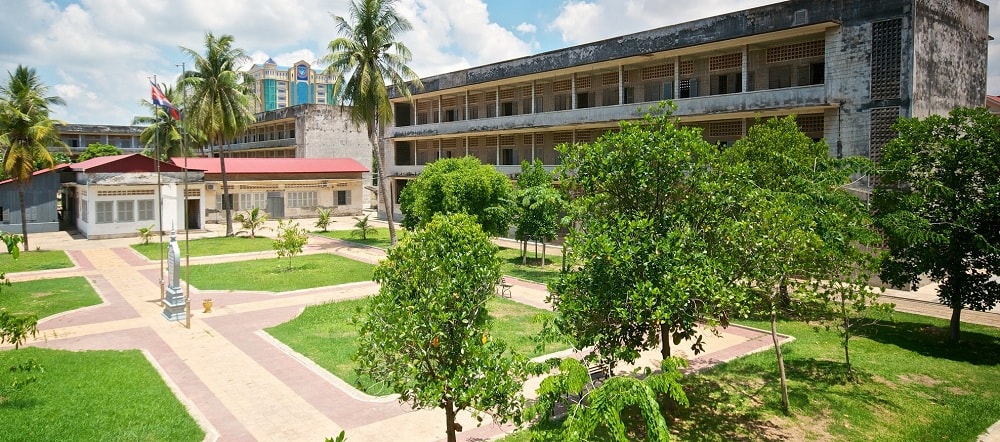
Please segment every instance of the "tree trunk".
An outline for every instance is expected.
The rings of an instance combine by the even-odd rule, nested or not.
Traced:
[[[378,182],[378,192],[381,205],[386,212],[391,245],[395,246],[397,242],[397,237],[393,217],[394,212],[393,199],[390,194],[390,187],[387,176],[384,157],[384,149],[378,144],[377,137],[377,132],[374,127],[369,127],[369,134],[374,156],[375,156],[379,173]]]
[[[526,265],[526,261],[527,243],[527,239],[523,240],[521,245],[522,259],[522,265]]]
[[[546,244],[543,240],[542,245],[542,255],[541,266],[543,269],[545,265],[546,251]]]
[[[962,308],[962,306],[960,305],[956,307],[953,304],[952,309],[952,314],[950,322],[949,333],[949,341],[954,343],[959,341],[960,337],[960,319]],[[25,237],[25,244],[27,244],[27,240]],[[23,208],[23,202],[22,205]]]
[[[669,325],[665,322],[660,322],[660,327],[661,356],[664,361],[669,358],[671,354],[670,342],[669,329]]]
[[[843,343],[845,355],[845,362],[847,374],[848,379],[853,379],[852,367],[851,366],[849,348],[849,341],[851,337],[850,332],[850,323],[845,311],[845,313],[843,325],[844,331],[844,339]]]
[[[220,169],[222,181],[223,195],[223,208],[225,213],[226,223],[226,237],[230,237],[234,235],[232,221],[232,203],[229,192],[228,179],[226,172],[225,163],[226,150],[224,145],[224,141],[221,136],[219,140],[220,162]],[[161,219],[161,226],[162,224],[162,218]],[[162,213],[159,215],[162,217]]]
[[[455,423],[456,414],[454,408],[454,404],[452,399],[446,399],[444,406],[446,413],[446,424],[447,442],[457,442]]]
[[[780,385],[783,410],[785,414],[789,414],[789,401],[788,397],[786,376],[783,358],[780,346],[778,341],[776,329],[776,313],[772,310],[770,319],[771,330],[771,334],[777,358],[779,371]]]
[[[21,182],[18,182],[18,194],[20,207],[21,223],[23,239],[23,251],[30,251],[28,243],[27,221],[26,212],[25,192],[24,191],[25,183]]]

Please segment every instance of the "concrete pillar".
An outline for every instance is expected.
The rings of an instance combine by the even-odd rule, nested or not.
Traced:
[[[467,89],[464,96],[465,100],[464,107],[464,115],[463,119],[465,120],[469,120],[469,92]]]
[[[500,115],[500,101],[499,96],[500,92],[500,88],[498,85],[495,89],[495,112],[494,116],[499,117]],[[499,141],[498,143],[498,148],[499,146]],[[498,163],[499,165],[499,161],[498,159]]]
[[[442,101],[440,95],[437,99],[437,112],[438,116],[437,121],[439,123],[443,122],[442,115]]]
[[[575,110],[577,107],[576,83],[575,78],[576,80],[576,74],[571,74],[571,109]]]
[[[624,102],[625,95],[624,94],[624,70],[623,65],[619,64],[618,69],[618,75],[619,79],[618,84],[618,105],[626,104]]]
[[[676,99],[680,98],[680,71],[679,73],[680,65],[680,56],[674,58],[674,80],[675,80],[673,85],[674,89],[673,97]]]
[[[748,92],[748,45],[743,45],[742,52],[742,92]]]
[[[531,112],[532,114],[536,113],[536,98],[535,100],[536,94],[536,80],[532,80],[531,89]]]

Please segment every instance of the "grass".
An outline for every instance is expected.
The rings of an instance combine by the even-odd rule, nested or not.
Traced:
[[[384,395],[389,393],[382,385],[374,384],[369,379],[359,379],[354,370],[355,365],[351,358],[357,350],[357,327],[349,322],[358,309],[367,305],[368,299],[359,299],[307,307],[300,316],[286,323],[267,329],[268,333],[346,382],[372,395]],[[487,305],[494,320],[491,336],[507,342],[511,349],[530,357],[553,352],[569,346],[565,344],[554,344],[542,352],[536,351],[535,342],[531,337],[541,329],[541,323],[533,319],[540,314],[551,317],[552,313],[508,300],[493,298]]]
[[[501,247],[499,252],[502,262],[501,272],[505,275],[511,276],[530,281],[547,284],[558,279],[562,264],[562,256],[559,254],[546,253],[545,267],[541,267],[541,248],[539,248],[539,257],[535,259],[534,248],[529,246],[527,257],[527,265],[522,265],[521,250]]]
[[[101,300],[93,288],[84,277],[69,277],[31,281],[17,282],[0,289],[0,308],[5,308],[12,312],[31,312],[42,318],[55,314],[87,306],[100,304]]]
[[[252,239],[248,237],[215,237],[211,238],[196,239],[188,241],[178,240],[179,249],[183,256],[187,243],[190,243],[190,256],[195,257],[254,252],[273,250],[273,239],[264,237],[257,237]],[[160,260],[160,245],[157,239],[147,244],[132,244],[132,248],[150,260]],[[163,256],[166,257],[169,238],[165,238],[164,243]]]
[[[12,374],[6,369],[34,358],[45,370],[35,375],[37,380],[12,393],[0,394],[0,440],[122,440],[145,441],[200,441],[206,436],[140,351],[93,351],[79,352],[34,348],[0,351],[0,385],[9,385]]]
[[[15,261],[9,253],[0,254],[0,272],[10,273],[70,268],[75,266],[64,251],[56,250],[46,250],[44,251],[23,251],[19,254],[19,258]]]
[[[296,255],[291,261],[291,271],[288,259],[262,259],[214,264],[190,266],[190,283],[201,290],[237,290],[282,292],[371,280],[374,268],[372,265],[329,254]]]
[[[781,413],[776,361],[772,350],[747,356],[699,374],[686,376],[682,382],[692,406],[678,410],[667,406],[668,422],[676,439],[684,441],[731,441],[831,440],[854,441],[973,440],[1000,418],[1000,386],[996,382],[1000,359],[1000,329],[963,323],[962,342],[957,344],[946,343],[948,321],[896,312],[894,323],[870,327],[851,342],[852,362],[858,379],[852,382],[845,380],[842,349],[836,331],[817,330],[811,325],[798,322],[779,322],[779,332],[794,335],[797,340],[783,346],[792,414],[788,417]],[[528,430],[506,440],[529,440],[534,430]],[[749,322],[750,326],[767,327],[765,322]]]
[[[324,236],[330,238],[339,239],[355,243],[379,248],[384,250],[390,248],[390,238],[388,228],[376,228],[373,232],[369,232],[368,236],[364,241],[352,234],[353,230],[332,230],[325,232],[314,231],[313,234]],[[405,230],[397,226],[397,235],[401,238]]]

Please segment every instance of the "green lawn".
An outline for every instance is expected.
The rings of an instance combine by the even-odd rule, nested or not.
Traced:
[[[248,237],[216,237],[212,238],[195,239],[190,241],[190,256],[195,257],[265,251],[273,250],[273,239],[264,237],[257,237],[252,239]],[[160,244],[157,237],[148,244],[134,244],[130,246],[150,260],[160,260]],[[182,255],[187,252],[185,248],[189,241],[178,240],[179,249]],[[163,256],[166,257],[169,237],[165,236],[163,246]]]
[[[380,385],[372,385],[370,380],[359,380],[354,371],[355,366],[351,358],[356,351],[357,328],[348,321],[357,311],[368,303],[366,298],[307,307],[301,315],[291,321],[265,330],[274,337],[350,384],[358,386],[368,394],[377,395],[390,394]],[[541,329],[541,323],[534,319],[539,314],[551,317],[552,313],[501,298],[493,298],[487,305],[494,320],[492,337],[506,341],[513,350],[531,357],[568,348],[567,344],[553,344],[542,352],[536,352],[534,340],[530,338]]]
[[[42,318],[55,314],[87,306],[100,304],[101,300],[93,288],[84,277],[59,278],[19,282],[0,288],[0,308],[5,308],[12,312],[31,312]]]
[[[376,228],[374,232],[369,232],[368,236],[364,241],[352,234],[353,230],[333,230],[325,232],[314,231],[313,233],[319,235],[331,238],[339,239],[382,249],[388,249],[390,245],[390,238],[388,228]],[[397,226],[396,234],[401,238],[404,234],[405,230]]]
[[[9,385],[14,375],[6,369],[34,358],[45,370],[35,375],[37,380],[16,391],[0,393],[0,440],[56,441],[61,440],[201,441],[206,436],[140,351],[96,351],[76,352],[34,348],[0,351],[0,385]]]
[[[374,268],[372,265],[329,254],[296,255],[291,261],[291,271],[288,259],[269,258],[225,263],[190,266],[190,283],[201,290],[241,290],[282,292],[371,280]],[[187,276],[182,269],[182,278]]]
[[[74,265],[64,251],[58,250],[45,250],[43,251],[22,251],[17,260],[13,259],[12,255],[6,253],[0,254],[0,272],[7,273],[11,273],[44,270],[70,268]]]
[[[522,265],[521,250],[501,247],[499,252],[502,262],[501,270],[504,275],[508,275],[530,281],[546,284],[557,279],[562,265],[562,258],[560,254],[546,253],[545,267],[541,267],[541,246],[539,250],[538,258],[535,258],[534,247],[529,245],[527,256],[527,265]],[[547,248],[546,252],[554,251],[558,252],[557,248]]]
[[[1000,329],[963,323],[963,342],[959,344],[946,343],[948,321],[896,312],[895,323],[871,327],[851,343],[852,362],[859,377],[859,382],[846,382],[843,373],[843,351],[835,331],[816,330],[813,325],[796,322],[779,323],[779,332],[794,335],[796,340],[783,346],[792,412],[789,418],[781,414],[776,361],[772,350],[744,357],[702,373],[685,377],[682,382],[692,406],[679,410],[668,411],[668,422],[677,440],[686,441],[771,441],[794,440],[879,441],[972,441],[1000,418],[1000,385],[996,382],[1000,367]],[[528,430],[505,440],[528,441],[535,430]],[[765,328],[767,323],[750,321],[751,326]]]

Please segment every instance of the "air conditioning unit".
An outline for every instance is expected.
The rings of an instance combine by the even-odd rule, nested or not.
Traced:
[[[206,190],[214,191],[216,189],[216,185],[214,184],[206,184]]]

